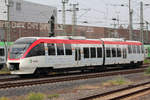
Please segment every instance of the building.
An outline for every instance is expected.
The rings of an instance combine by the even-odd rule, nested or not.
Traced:
[[[7,4],[7,0],[1,0],[0,1],[0,20],[7,20],[7,5],[9,5],[10,13],[9,15],[10,21],[17,21],[30,22],[45,23],[49,23],[47,22],[51,19],[52,15],[54,18],[57,18],[57,8],[55,7],[44,5],[39,4],[30,2],[23,0],[8,0],[10,2],[8,3]]]
[[[14,32],[14,31],[21,30],[18,32],[26,30],[26,32],[29,28],[30,26],[31,37],[33,33],[32,34],[31,30],[36,31],[34,30],[39,30],[44,27],[48,27],[47,31],[48,31],[47,33],[53,32],[54,24],[56,24],[57,20],[57,8],[55,7],[44,5],[39,4],[30,2],[23,0],[0,0],[0,34],[0,39],[4,39],[7,40],[7,31],[8,27],[7,27],[6,23],[9,19],[11,28],[10,33],[10,37],[13,36]],[[16,39],[10,39],[10,41],[14,41]],[[8,7],[10,12],[8,15]],[[49,25],[47,25],[45,24],[49,22]],[[23,31],[22,34],[24,33]],[[17,33],[20,34],[22,33]],[[39,32],[38,34],[40,34]],[[44,26],[41,26],[42,25]]]
[[[49,36],[49,33],[53,33],[55,27],[55,34],[56,36],[60,36],[64,35],[62,25],[57,24],[57,8],[55,7],[44,5],[39,4],[30,2],[23,0],[9,0],[9,2],[7,5],[7,0],[0,0],[0,40],[7,40],[8,38],[8,28],[7,24],[8,16],[7,9],[8,11],[8,5],[9,3],[10,15],[9,13],[10,27],[10,34],[9,38],[10,41],[14,41],[19,38],[22,37],[38,36],[41,37]],[[72,25],[66,25],[66,30],[67,35],[84,36],[88,38],[98,38],[96,39],[103,38],[115,38],[113,37],[120,38],[124,38],[128,40],[129,38],[129,30],[122,27],[118,28],[120,29],[116,29],[105,27],[99,27],[87,26],[83,26],[77,25],[75,30],[75,34],[71,34],[72,32]],[[140,31],[138,30],[134,30],[133,33],[134,33],[133,36],[134,40],[140,40]],[[150,32],[146,33],[146,31],[144,31],[144,42],[149,42],[150,44]],[[48,22],[49,20],[49,24]]]
[[[66,31],[67,35],[83,36],[85,36],[87,38],[99,39],[102,38],[125,38],[123,39],[129,40],[129,30],[130,29],[126,28],[121,27],[117,29],[107,27],[103,27],[87,26],[79,26],[81,25],[76,26],[76,29],[75,34],[71,34],[72,32],[72,25],[66,25]],[[133,40],[139,41],[141,40],[140,35],[140,30],[133,30]],[[144,30],[144,36],[143,34],[144,39],[144,43],[150,43],[150,31],[148,31],[148,34],[146,30]],[[56,35],[59,36],[63,35],[63,31],[61,25],[57,25]]]

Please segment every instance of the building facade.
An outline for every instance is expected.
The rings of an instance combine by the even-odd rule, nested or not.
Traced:
[[[10,12],[9,15],[10,21],[17,21],[30,22],[45,23],[49,23],[47,22],[51,19],[52,15],[56,20],[57,16],[57,8],[55,7],[44,5],[39,4],[30,2],[23,0],[0,0],[0,20],[7,20],[7,14],[8,16],[7,12],[8,6],[9,4],[9,8]]]
[[[44,5],[39,4],[30,2],[23,0],[0,0],[0,40],[7,40],[8,38],[8,28],[7,24],[8,16],[6,15],[9,15],[10,25],[10,33],[9,38],[10,41],[14,41],[19,38],[22,37],[28,37],[33,36],[46,37],[50,35],[49,33],[53,33],[55,27],[55,35],[58,36],[62,36],[64,35],[62,25],[56,24],[57,20],[57,8],[55,7]],[[65,31],[67,35],[80,36],[84,36],[87,38],[99,39],[100,38],[124,38],[128,40],[129,38],[129,29],[126,29],[122,28],[116,29],[104,27],[83,26],[77,25],[75,30],[75,34],[72,34],[72,25],[66,25],[66,29]],[[134,40],[140,40],[140,31],[138,30],[134,30],[133,32],[133,36]],[[150,44],[150,32],[148,31],[147,35],[145,30],[144,32],[144,42],[149,42]],[[9,5],[10,14],[7,13],[8,9],[8,5]]]
[[[37,33],[40,34],[42,33],[45,34],[45,28],[47,28],[47,33],[53,33],[54,31],[54,25],[56,24],[57,20],[57,8],[55,7],[44,5],[39,4],[30,2],[23,0],[0,0],[0,39],[3,40],[7,40],[8,31],[8,27],[7,22],[9,17],[10,25],[10,31],[9,40],[12,41],[16,40],[16,38],[12,38],[13,35],[14,37],[14,34],[23,34],[18,37],[22,36],[23,36],[24,30],[29,32],[29,33],[24,32],[27,34],[33,36],[34,32],[40,32],[36,30],[42,30],[41,33]],[[9,14],[7,13],[8,11],[9,8]],[[15,32],[14,30],[19,30]],[[18,35],[15,36],[17,37],[19,36]],[[30,33],[29,31],[27,30],[30,30]],[[45,36],[44,34],[43,36]],[[32,30],[34,31],[31,31]],[[20,32],[22,33],[19,33]]]

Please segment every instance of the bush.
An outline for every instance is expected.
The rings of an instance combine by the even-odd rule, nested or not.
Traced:
[[[150,60],[149,59],[145,59],[144,62],[144,64],[150,63]]]
[[[109,80],[103,83],[102,85],[107,86],[112,86],[121,85],[130,84],[132,83],[128,80],[120,76],[118,77],[117,78],[113,80]]]
[[[0,71],[0,74],[9,74],[10,73],[7,67],[3,67]]]
[[[27,96],[27,100],[44,100],[45,99],[45,95],[41,93],[31,93]]]
[[[150,74],[150,67],[148,67],[145,72],[145,74]]]
[[[5,97],[1,97],[0,100],[11,100]]]
[[[49,100],[50,99],[54,98],[58,98],[60,96],[58,94],[54,94],[52,95],[48,95]]]

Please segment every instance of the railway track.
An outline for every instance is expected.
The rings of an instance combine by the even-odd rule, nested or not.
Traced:
[[[73,73],[68,73],[54,74],[43,76],[38,78],[45,78],[52,77],[50,78],[55,77],[69,76],[82,75],[87,75],[87,77],[89,73],[89,75],[92,74],[97,74],[101,73],[102,74],[106,72],[77,72]],[[16,81],[27,80],[34,79],[32,80],[36,79],[32,77],[21,78],[16,76],[15,78],[15,76],[12,78],[2,78],[0,79],[0,83],[10,81],[8,82],[12,81]],[[130,70],[131,69],[118,68],[114,68],[112,69],[107,69],[106,71],[110,72],[111,73],[115,71],[116,71],[116,70],[121,72],[122,71]],[[145,68],[149,66],[147,65],[150,65],[150,64],[144,64],[145,65],[141,65],[143,66],[137,69],[137,71],[138,69],[142,70],[142,68]],[[6,76],[10,76],[10,74],[2,74],[1,76],[0,74],[1,77]],[[132,70],[136,70],[136,69],[132,69]]]
[[[42,78],[34,79],[36,78],[32,79],[34,78],[26,79],[20,79],[20,78],[16,80],[15,79],[17,78],[11,79],[13,80],[8,79],[4,79],[3,82],[0,80],[0,89],[13,88],[18,87],[29,86],[43,84],[53,83],[60,82],[68,81],[79,80],[86,79],[95,78],[109,76],[118,75],[122,75],[126,74],[135,73],[143,72],[146,68],[144,67],[142,68],[134,69],[130,70],[132,69],[117,71],[108,72],[92,73],[88,74],[74,75],[65,76],[57,77],[52,77]]]
[[[107,92],[103,93],[90,96],[84,97],[78,100],[128,100],[132,99],[132,100],[138,97],[140,93],[141,95],[143,92],[150,91],[150,81],[146,81],[148,82],[145,82],[133,85],[129,85],[129,86],[119,89],[114,90]]]

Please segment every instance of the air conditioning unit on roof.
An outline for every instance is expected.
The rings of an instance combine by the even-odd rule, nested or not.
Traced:
[[[123,38],[101,38],[101,40],[106,41],[125,41],[125,39]]]
[[[87,37],[77,36],[57,36],[54,38],[59,39],[64,39],[77,40],[85,40],[86,38]]]

